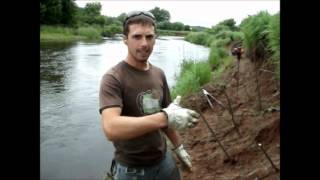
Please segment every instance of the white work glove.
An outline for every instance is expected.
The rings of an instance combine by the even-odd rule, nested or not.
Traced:
[[[190,155],[187,153],[182,144],[180,146],[175,149],[174,150],[174,151],[180,160],[181,161],[190,169],[192,168],[191,159]]]
[[[194,127],[197,123],[200,115],[196,112],[192,110],[180,107],[179,105],[181,98],[181,96],[177,96],[175,100],[166,108],[162,109],[162,111],[166,113],[168,121],[168,126],[171,128],[179,130],[185,130],[185,129]]]

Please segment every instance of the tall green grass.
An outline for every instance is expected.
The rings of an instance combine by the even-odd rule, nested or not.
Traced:
[[[227,35],[228,37],[234,41],[242,41],[244,39],[244,35],[243,32],[239,31],[229,31]]]
[[[268,31],[267,31],[271,17],[267,11],[262,11],[257,14],[258,15],[250,16],[244,20],[242,22],[240,26],[241,31],[244,33],[244,44],[247,54],[251,59],[255,59],[255,61],[257,57],[258,59],[263,60],[267,55],[268,50],[267,47],[268,42],[267,35]]]
[[[46,33],[59,34],[70,35],[74,35],[75,33],[75,29],[68,27],[56,26],[52,26],[44,25],[40,27],[40,32]]]
[[[219,66],[213,71],[212,76],[212,81],[214,84],[219,83],[222,81],[221,76],[226,69],[230,67],[233,63],[234,62],[234,58],[231,56],[225,56],[225,57],[221,59],[221,62]]]
[[[225,47],[231,43],[232,41],[236,41],[243,40],[244,36],[242,32],[233,31],[227,30],[222,30],[224,31],[220,31],[215,34],[206,32],[192,32],[188,34],[185,38],[185,40],[190,42],[193,43],[206,46],[208,47],[213,46],[221,47]]]
[[[165,36],[186,36],[191,32],[189,31],[182,31],[166,30],[159,30],[161,29],[157,30],[157,32],[160,34],[158,35]]]
[[[52,26],[44,25],[40,27],[40,41],[71,41],[89,39],[101,39],[101,33],[102,29],[98,27],[82,27],[76,28],[57,26]]]
[[[231,43],[231,39],[230,38],[220,39],[222,38],[218,39],[214,40],[216,41],[211,42],[211,46],[222,47],[224,48]]]
[[[219,67],[223,62],[223,58],[227,56],[228,54],[225,49],[220,47],[214,46],[212,46],[210,50],[209,59],[208,58],[209,63],[213,70],[219,68]]]
[[[171,93],[173,99],[178,95],[184,96],[188,95],[193,92],[197,91],[200,87],[208,82],[210,82],[212,78],[211,73],[211,69],[208,62],[207,61],[203,61],[194,63],[193,61],[184,61],[181,65],[181,70],[176,85],[172,88]]]
[[[78,28],[76,32],[77,32],[77,35],[84,36],[88,38],[89,39],[97,39],[101,38],[101,34],[100,36],[101,33],[96,29],[92,27],[81,27],[79,28]]]
[[[190,42],[193,43],[206,46],[210,46],[211,43],[214,38],[213,36],[208,33],[204,32],[190,32],[185,38],[185,40]]]
[[[271,17],[270,22],[268,28],[268,38],[269,42],[268,46],[272,52],[271,61],[275,66],[276,77],[279,79],[280,77],[280,17],[279,12]]]

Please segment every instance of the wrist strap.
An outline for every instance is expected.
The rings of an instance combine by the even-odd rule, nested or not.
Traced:
[[[181,144],[172,149],[173,151],[176,151],[177,149],[180,148],[180,147],[183,148],[183,144]],[[182,146],[182,147],[181,147]]]

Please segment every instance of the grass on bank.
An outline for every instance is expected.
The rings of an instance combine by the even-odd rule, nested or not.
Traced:
[[[220,83],[222,73],[228,68],[230,68],[234,61],[234,58],[231,56],[225,55],[217,62],[219,62],[215,69],[214,68],[213,72],[209,61],[202,61],[194,63],[193,61],[184,61],[181,65],[181,70],[179,75],[175,86],[171,88],[171,94],[173,100],[177,95],[186,96],[190,95],[190,94],[200,90],[200,87],[207,83],[212,82],[213,84]]]
[[[188,95],[193,92],[197,91],[203,85],[210,81],[212,76],[211,75],[211,69],[209,63],[206,61],[202,61],[194,63],[194,61],[190,60],[184,60],[182,64],[181,65],[181,70],[176,85],[172,88],[171,93],[171,95],[173,99],[178,95],[184,96]]]
[[[161,36],[185,36],[191,31],[182,31],[166,30],[159,30],[161,29],[157,30],[157,33]]]
[[[87,40],[98,40],[105,36],[111,37],[115,34],[121,34],[123,29],[119,26],[113,25],[101,27],[99,26],[92,26],[72,28],[70,27],[56,26],[42,25],[40,28],[40,41],[66,41]],[[164,36],[185,36],[190,32],[188,31],[184,31],[162,30],[158,30],[158,34]]]
[[[94,27],[82,27],[76,28],[57,26],[50,26],[44,25],[40,27],[40,41],[66,41],[87,40],[98,40],[102,38],[101,34],[102,30],[102,28]]]

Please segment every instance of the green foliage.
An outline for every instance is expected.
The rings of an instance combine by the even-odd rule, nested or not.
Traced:
[[[60,34],[71,35],[75,33],[74,29],[68,27],[56,26],[52,26],[44,25],[40,27],[40,31],[46,33],[56,34]]]
[[[44,1],[42,5],[42,6],[46,8],[41,9],[43,10],[45,9],[43,16],[43,22],[41,23],[48,24],[56,24],[60,23],[62,15],[62,4],[60,0],[51,0],[49,1]]]
[[[211,35],[205,32],[191,32],[185,37],[185,41],[186,40],[193,43],[203,45],[208,45],[206,46],[211,45],[209,44],[212,43],[207,40],[211,40],[214,38],[210,36]]]
[[[118,26],[118,25],[113,24],[108,26],[107,26],[103,29],[102,34],[102,36],[112,37],[113,36],[118,33],[118,34],[122,33],[122,26]]]
[[[242,41],[244,37],[243,33],[242,32],[232,31],[227,30],[227,31],[222,30],[217,33],[210,36],[213,36],[213,38],[209,38],[208,41],[211,41],[207,44],[211,46],[224,47],[228,45],[233,41]]]
[[[242,32],[232,31],[230,31],[228,26],[223,25],[219,25],[218,28],[208,29],[206,31],[198,32],[192,32],[188,34],[184,39],[188,41],[197,44],[208,46],[208,47],[213,46],[220,47],[224,47],[228,45],[233,41],[243,40],[244,36]]]
[[[106,18],[103,16],[100,15],[95,17],[94,18],[93,24],[97,24],[101,26],[104,26],[106,21]]]
[[[184,24],[180,22],[176,22],[172,23],[168,21],[163,21],[155,23],[157,24],[157,29],[166,30],[181,31],[188,31],[190,30],[190,26],[186,25],[184,25]]]
[[[193,71],[188,71],[177,81],[176,85],[172,88],[171,93],[171,95],[173,99],[178,95],[184,96],[193,92],[197,91],[200,86],[199,83],[196,78],[192,72]]]
[[[123,23],[126,17],[126,13],[122,13],[117,17],[116,18],[118,21]]]
[[[196,91],[203,85],[211,80],[211,70],[209,65],[208,62],[203,62],[203,61],[195,63],[192,61],[184,61],[181,65],[181,69],[179,77],[176,84],[171,91],[172,97],[174,98],[178,95],[184,96]]]
[[[231,19],[227,19],[222,21],[217,24],[217,26],[222,26],[229,27],[227,28],[231,31],[235,31],[239,30],[237,26],[235,25],[236,23],[234,19],[232,17]]]
[[[216,39],[217,40],[215,36],[211,35],[210,34],[206,40],[206,43],[204,45],[208,47],[211,47],[214,43],[215,41],[216,43]]]
[[[221,47],[225,47],[230,44],[231,40],[230,38],[227,38],[223,39],[218,39],[212,42],[211,45],[212,46]]]
[[[81,27],[77,29],[76,34],[78,35],[87,37],[89,39],[97,39],[101,38],[100,34],[98,30],[92,27]]]
[[[279,14],[275,14],[270,18],[270,22],[268,26],[268,34],[269,46],[273,52],[276,52],[280,50],[280,19]]]
[[[87,37],[76,35],[76,30],[72,28],[67,27],[55,26],[42,25],[40,28],[40,41],[61,41],[59,42],[66,41],[70,41],[84,39]]]
[[[218,47],[216,46],[212,46],[210,51],[209,58],[208,60],[210,65],[213,69],[217,69],[219,68],[222,63],[223,65],[223,58],[224,58],[228,55],[225,49],[223,48]]]
[[[269,42],[268,46],[272,53],[271,60],[271,62],[276,66],[275,70],[276,72],[276,76],[279,80],[280,76],[280,19],[279,12],[271,17],[270,22],[268,28],[268,35],[267,35]]]
[[[233,41],[242,41],[244,38],[244,34],[242,32],[238,31],[229,31],[227,37],[229,38]]]
[[[164,9],[160,9],[159,7],[155,7],[155,8],[150,10],[150,11],[155,17],[157,22],[168,21],[168,23],[170,19],[170,15],[169,11],[168,11]]]
[[[228,30],[222,30],[224,31],[220,31],[215,34],[215,37],[218,39],[227,39],[225,38],[229,37],[229,32],[232,32]]]
[[[76,5],[73,0],[62,0],[62,10],[61,8],[62,14],[61,21],[60,23],[67,25],[71,25],[75,24],[75,17]]]
[[[185,36],[190,32],[188,31],[181,31],[165,30],[157,30],[158,35],[162,36],[161,35],[165,36],[163,35],[170,36]]]
[[[72,35],[56,33],[50,33],[40,32],[40,41],[43,42],[47,41],[58,42],[67,42],[79,40],[84,40],[87,38],[83,36]]]
[[[268,51],[267,46],[268,42],[267,35],[267,30],[269,25],[270,19],[271,16],[267,13],[269,12],[262,11],[257,14],[258,15],[250,16],[244,20],[243,21],[240,26],[241,29],[244,34],[244,45],[246,49],[247,54],[251,59],[256,60],[261,60],[265,59],[266,56]]]
[[[105,18],[100,15],[101,7],[102,7],[100,3],[87,3],[83,10],[82,16],[84,16],[81,19],[83,22],[91,25],[92,24],[97,24],[104,25],[106,20],[105,19]]]
[[[233,61],[234,63],[234,58],[231,56],[225,56],[224,58],[220,60],[220,65],[213,71],[212,75],[212,79],[213,83],[219,83],[220,80],[221,82],[221,76],[224,71],[228,68],[231,67],[232,63]]]
[[[214,26],[210,29],[208,29],[205,31],[211,34],[217,35],[219,32],[224,31],[230,31],[230,28],[228,26],[224,25],[218,25]]]
[[[72,25],[75,23],[76,5],[73,0],[44,0],[40,1],[40,24],[45,24],[50,25],[57,24]]]
[[[87,3],[85,7],[84,8],[84,12],[89,18],[93,18],[100,15],[100,12],[102,7],[100,3],[98,2],[95,2],[91,3]]]
[[[192,70],[195,75],[196,76],[200,86],[201,86],[210,81],[211,79],[211,69],[209,64],[206,60],[205,62],[198,62],[189,70]]]
[[[208,28],[200,26],[191,26],[190,29],[191,27],[191,31],[195,32],[206,31],[210,28]]]
[[[122,21],[118,20],[122,17],[106,17],[106,20],[105,25],[108,25],[106,26],[114,24],[120,26],[122,26]]]
[[[190,31],[191,29],[192,28],[188,25],[185,25],[184,28],[185,31]]]
[[[70,41],[84,39],[101,39],[102,28],[98,26],[85,27],[75,28],[58,26],[54,26],[42,25],[40,28],[40,41]]]
[[[157,24],[157,27],[158,29],[167,30],[171,29],[171,23],[168,21],[163,21],[155,23]]]
[[[171,29],[173,30],[180,31],[184,30],[184,24],[180,22],[175,22],[173,23],[172,24],[172,28]]]

